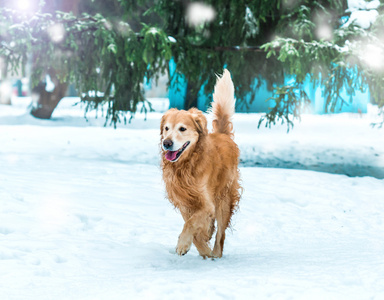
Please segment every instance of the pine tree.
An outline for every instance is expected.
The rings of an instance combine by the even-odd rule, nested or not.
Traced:
[[[265,80],[274,94],[273,98],[275,105],[260,121],[269,126],[280,120],[291,126],[294,118],[299,118],[303,105],[311,101],[301,85],[307,77],[323,86],[326,108],[332,111],[340,101],[347,101],[339,96],[342,87],[346,85],[349,93],[369,87],[374,100],[383,108],[384,66],[367,64],[363,53],[368,44],[377,51],[383,51],[382,36],[384,19],[381,6],[375,23],[367,30],[352,23],[348,26],[342,26],[341,21],[346,15],[347,3],[341,0],[252,0],[210,0],[198,3],[184,0],[116,0],[105,17],[101,14],[107,9],[94,10],[76,17],[70,13],[38,13],[33,16],[24,16],[5,8],[0,10],[0,56],[5,57],[12,71],[26,64],[28,54],[35,58],[32,83],[37,84],[49,69],[57,70],[57,78],[62,82],[75,82],[82,101],[87,104],[86,110],[102,108],[101,104],[107,103],[106,118],[115,124],[126,117],[126,112],[135,113],[138,102],[145,102],[144,109],[152,109],[143,95],[142,83],[144,78],[156,80],[158,74],[167,71],[171,57],[177,63],[176,74],[183,74],[188,81],[186,108],[196,105],[197,92],[204,84],[207,95],[211,93],[215,80],[215,74],[221,73],[224,66],[230,69],[236,86],[236,98],[246,106],[245,95],[256,92],[255,79]],[[66,30],[60,42],[53,40],[48,29],[57,26]],[[194,20],[194,14],[189,14],[198,5],[210,14]],[[101,8],[102,3],[82,1],[82,9],[93,7]],[[294,79],[290,85],[283,84],[287,76]]]

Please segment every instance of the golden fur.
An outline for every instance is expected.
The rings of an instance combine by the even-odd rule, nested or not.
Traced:
[[[226,229],[230,223],[231,217],[238,205],[240,198],[239,169],[238,171],[239,150],[233,139],[233,126],[231,120],[234,113],[234,87],[229,72],[225,69],[223,76],[218,78],[215,88],[211,112],[213,119],[213,133],[208,133],[207,121],[202,112],[195,108],[184,110],[171,109],[165,113],[161,120],[161,142],[163,179],[165,183],[168,198],[173,205],[179,209],[185,222],[183,229],[180,235],[176,249],[177,254],[183,255],[188,252],[193,242],[202,257],[222,257]],[[209,242],[215,230],[215,219],[217,223],[216,240],[212,251]],[[176,150],[184,149],[180,155]]]

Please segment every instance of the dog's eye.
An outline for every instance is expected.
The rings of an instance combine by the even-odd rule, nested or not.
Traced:
[[[181,132],[186,131],[186,128],[184,127],[180,127],[179,129]]]
[[[165,130],[166,131],[170,130],[169,129],[166,125]]]

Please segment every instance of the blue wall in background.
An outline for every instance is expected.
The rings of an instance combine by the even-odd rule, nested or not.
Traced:
[[[186,81],[184,76],[175,74],[176,66],[176,64],[173,59],[172,59],[169,64],[169,71],[170,73],[171,83],[169,87],[169,95],[168,95],[170,102],[170,108],[173,108],[184,109],[184,104],[187,88],[187,81]]]
[[[175,74],[176,64],[172,59],[169,65],[171,80],[171,84],[169,88],[169,93],[170,107],[174,107],[180,109],[184,109],[184,104],[187,88],[187,81],[184,76]],[[341,95],[345,102],[342,106],[340,101],[335,109],[335,113],[346,112],[363,113],[367,113],[367,105],[370,99],[370,94],[368,90],[364,93],[358,90],[352,97],[353,101],[350,103],[351,96],[349,96],[344,88]],[[255,99],[247,108],[246,105],[241,105],[237,100],[236,108],[236,112],[267,112],[269,108],[274,106],[274,102],[270,100],[271,101],[264,101],[273,95],[271,91],[268,91],[266,82],[264,81],[256,92]],[[311,100],[310,112],[316,114],[325,114],[325,99],[322,95],[322,88],[318,85],[314,86],[312,82],[309,79],[304,82],[304,89]],[[198,93],[198,109],[206,111],[208,107],[205,103],[209,103],[209,95],[204,94],[204,85]],[[249,103],[251,95],[250,93],[245,100]],[[286,84],[289,84],[290,79],[286,79]],[[256,85],[256,78],[255,80],[255,87]]]

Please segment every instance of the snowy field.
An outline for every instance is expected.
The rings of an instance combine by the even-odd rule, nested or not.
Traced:
[[[146,122],[140,114],[129,124],[115,129],[103,126],[103,118],[84,120],[82,109],[72,106],[70,98],[61,104],[51,121],[37,120],[28,115],[25,103],[18,102],[12,107],[0,105],[0,299],[338,299],[384,299],[384,130],[372,129],[369,124],[375,120],[374,108],[366,115],[305,116],[288,135],[284,126],[257,130],[258,114],[235,115],[236,140],[241,150],[241,173],[245,190],[238,211],[233,220],[233,229],[228,232],[222,260],[202,260],[193,246],[187,256],[179,257],[173,252],[183,223],[180,215],[165,198],[159,167],[159,113],[148,114]],[[364,175],[364,177],[350,177],[345,175]]]

